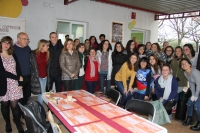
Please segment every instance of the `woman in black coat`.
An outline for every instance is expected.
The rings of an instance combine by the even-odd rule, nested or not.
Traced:
[[[113,50],[112,57],[112,63],[113,67],[111,75],[111,84],[115,84],[115,80],[114,79],[116,74],[120,69],[123,64],[127,59],[127,55],[125,54],[124,53],[124,48],[121,42],[117,42],[115,45],[114,52]]]

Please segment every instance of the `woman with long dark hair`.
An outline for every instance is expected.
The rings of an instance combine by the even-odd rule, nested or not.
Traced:
[[[126,49],[125,53],[129,56],[132,54],[136,53],[136,48],[135,44],[133,40],[129,40],[126,45]]]
[[[167,57],[165,53],[161,51],[161,49],[158,43],[154,43],[151,45],[151,49],[152,53],[150,53],[156,55],[161,62],[166,63],[167,59]]]
[[[123,64],[127,59],[127,55],[122,52],[124,52],[124,48],[121,42],[117,42],[115,45],[114,52],[113,50],[112,57],[112,65],[113,67],[111,75],[111,84],[115,84],[115,80],[114,79],[116,74],[119,70]]]
[[[90,47],[95,48],[97,51],[98,47],[98,43],[97,40],[95,36],[90,36],[89,40],[90,44]]]
[[[173,59],[174,52],[174,48],[171,46],[167,46],[164,51],[165,55],[166,53],[167,58],[166,63],[170,64],[172,59]]]
[[[136,54],[131,54],[128,59],[122,66],[115,76],[115,84],[121,93],[122,95],[122,97],[120,105],[122,107],[124,107],[128,101],[129,100],[132,98],[134,90],[132,86],[133,86],[134,81],[137,69],[138,69],[137,61],[138,59],[138,55]],[[130,78],[130,82],[129,80]]]

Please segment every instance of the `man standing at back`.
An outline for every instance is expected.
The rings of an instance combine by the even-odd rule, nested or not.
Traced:
[[[31,95],[31,77],[30,60],[30,54],[31,50],[29,46],[28,47],[29,42],[29,38],[27,34],[23,32],[19,32],[21,33],[18,33],[17,38],[17,42],[14,46],[14,53],[16,56],[18,60],[21,70],[23,78],[23,99],[22,97],[21,102],[24,106],[27,103],[28,99]]]
[[[52,90],[53,83],[55,82],[56,92],[61,92],[62,81],[61,78],[61,71],[62,73],[59,62],[59,57],[61,52],[63,48],[63,44],[62,44],[61,40],[58,40],[58,36],[56,32],[51,32],[49,36],[50,40],[49,50],[50,54],[50,68],[49,72],[50,76],[50,83],[49,90]]]

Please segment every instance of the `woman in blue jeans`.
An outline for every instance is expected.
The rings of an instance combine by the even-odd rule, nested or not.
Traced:
[[[200,75],[200,71],[199,71],[195,68],[192,67],[192,63],[190,62],[188,58],[183,58],[180,64],[182,69],[185,71],[184,74],[187,79],[189,83],[190,89],[192,93],[192,95],[190,99],[188,100],[187,105],[187,116],[188,116],[186,120],[183,124],[184,126],[188,126],[188,125],[192,124],[193,107],[195,109],[197,114],[198,120],[198,121],[195,126],[191,126],[190,129],[196,131],[200,131],[200,95],[200,83],[199,79]]]
[[[121,93],[122,94],[122,98],[121,101],[120,106],[123,107],[126,105],[127,101],[131,99],[133,95],[134,90],[133,90],[132,86],[134,82],[135,77],[138,65],[137,67],[137,65],[138,55],[136,54],[131,54],[129,57],[129,58],[122,66],[115,76],[115,84]],[[130,77],[130,81],[128,86],[128,81]]]
[[[100,80],[100,91],[104,93],[107,93],[110,89],[111,84],[111,80],[112,64],[112,49],[111,51],[109,47],[110,45],[110,44],[108,40],[103,40],[105,41],[102,41],[100,46],[100,50],[97,51],[97,55],[100,65],[100,70],[99,74]],[[104,89],[104,82],[106,79],[106,92]]]

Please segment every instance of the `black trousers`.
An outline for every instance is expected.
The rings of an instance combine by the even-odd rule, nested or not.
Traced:
[[[165,108],[169,116],[170,115],[172,114],[172,107],[175,106],[177,102],[175,101],[168,101],[163,104],[163,105]]]
[[[73,79],[71,80],[63,80],[64,89],[65,91],[74,90],[75,84],[75,80]]]
[[[20,103],[23,105],[25,105],[27,103],[28,99],[29,97],[30,99],[31,93],[31,75],[26,75],[21,77],[23,77],[23,89],[22,87],[23,93],[23,97],[24,98],[20,99]]]
[[[62,83],[61,76],[56,77],[52,76],[48,77],[50,78],[50,83],[49,90],[52,90],[53,85],[54,81],[55,83],[56,92],[61,92]]]

